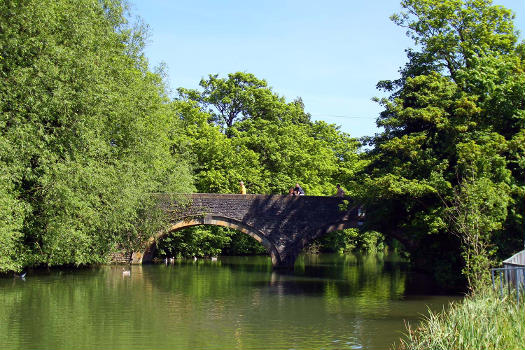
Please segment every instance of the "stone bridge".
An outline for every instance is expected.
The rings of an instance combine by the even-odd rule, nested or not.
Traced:
[[[171,223],[169,229],[150,238],[146,245],[145,251],[141,253],[134,253],[133,263],[149,263],[154,257],[156,246],[156,241],[161,239],[170,232],[187,227],[199,225],[214,225],[232,228],[247,234],[261,243],[271,256],[273,267],[278,268],[293,268],[296,257],[306,245],[314,239],[329,232],[358,226],[358,208],[347,199],[333,197],[311,196],[255,195],[228,194],[193,194],[179,196],[176,200],[167,195],[159,195],[161,206],[169,212]]]

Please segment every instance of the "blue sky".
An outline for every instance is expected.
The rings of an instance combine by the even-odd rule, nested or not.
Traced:
[[[252,73],[268,82],[275,92],[290,101],[297,97],[303,98],[306,111],[312,114],[313,119],[340,125],[342,130],[356,137],[371,135],[378,131],[374,123],[381,108],[370,99],[381,94],[375,88],[377,81],[398,78],[398,70],[406,61],[404,50],[414,44],[405,36],[405,31],[389,20],[390,15],[401,10],[398,0],[322,1],[270,0],[259,1],[237,0],[130,0],[132,14],[141,17],[151,30],[145,53],[153,68],[162,62],[167,63],[170,87],[174,90],[178,87],[197,88],[201,78],[217,73],[224,78],[229,73],[240,71]],[[525,0],[495,0],[494,4],[503,5],[516,13],[515,25],[521,32],[525,32]]]

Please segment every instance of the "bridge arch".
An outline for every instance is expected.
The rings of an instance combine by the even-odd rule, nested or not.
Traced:
[[[222,216],[214,215],[208,215],[204,217],[187,217],[171,224],[168,229],[157,234],[148,240],[142,258],[142,263],[152,262],[156,249],[156,242],[163,238],[171,232],[194,226],[205,225],[211,225],[231,228],[244,233],[250,236],[263,245],[271,257],[273,266],[278,266],[281,262],[281,258],[274,244],[267,239],[263,233],[255,228],[234,219]]]
[[[158,233],[145,242],[146,249],[132,254],[132,263],[139,263],[152,261],[156,247],[155,241],[163,238],[168,232],[196,225],[214,225],[232,228],[249,235],[261,243],[270,254],[274,268],[293,269],[296,257],[309,242],[323,234],[336,230],[358,226],[362,219],[357,204],[348,198],[313,196],[257,195],[195,193],[182,195],[175,197],[169,194],[157,194],[158,206],[167,213],[172,223],[168,231]]]

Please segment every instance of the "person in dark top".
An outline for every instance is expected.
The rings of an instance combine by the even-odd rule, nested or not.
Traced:
[[[305,194],[304,190],[300,187],[299,183],[296,183],[294,190],[294,195],[298,196],[305,195]]]

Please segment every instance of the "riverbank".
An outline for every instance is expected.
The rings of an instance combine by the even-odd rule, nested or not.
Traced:
[[[507,295],[502,298],[490,288],[488,287],[475,295],[466,297],[460,302],[452,302],[448,310],[436,313],[431,311],[421,324],[415,330],[408,324],[408,334],[397,348],[414,350],[425,349],[508,349],[523,349],[525,345],[525,306],[523,302],[517,303],[514,295]]]

